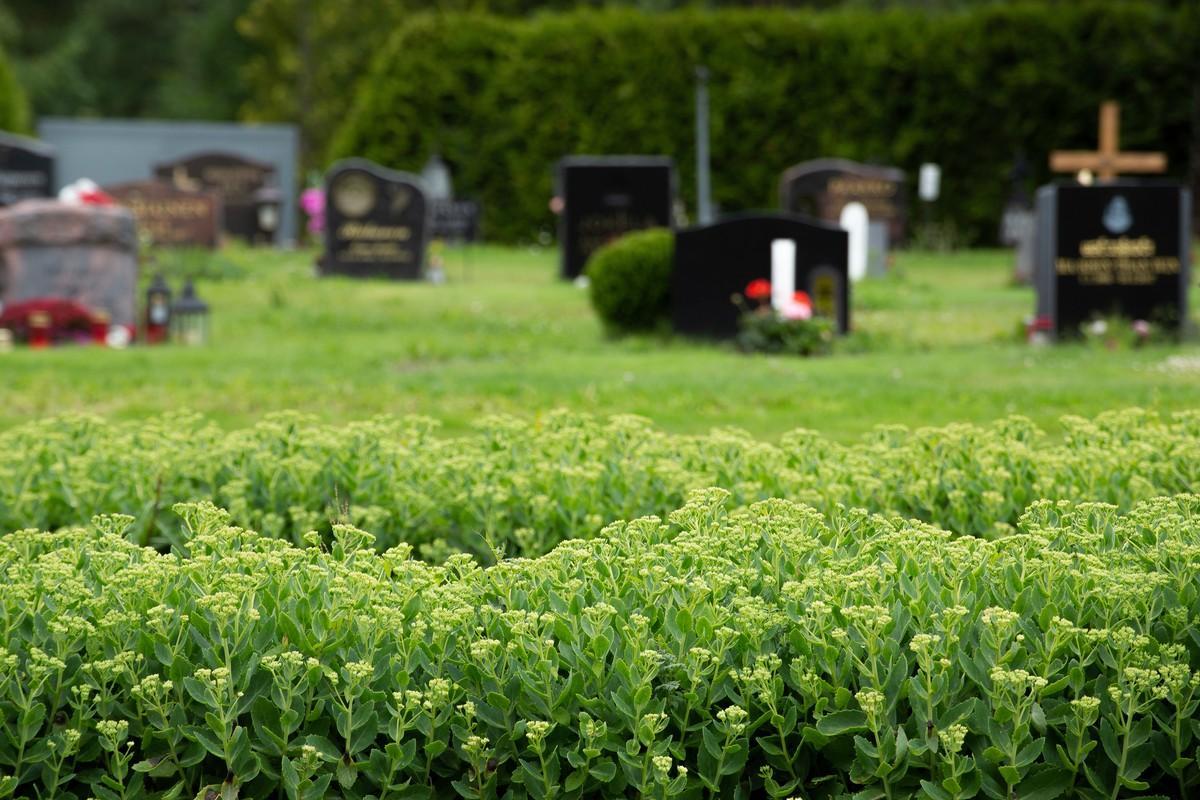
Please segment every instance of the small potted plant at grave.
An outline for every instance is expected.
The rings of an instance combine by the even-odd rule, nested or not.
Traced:
[[[811,300],[806,292],[796,291],[779,309],[772,306],[771,299],[772,291],[770,282],[764,279],[756,279],[749,283],[742,294],[735,294],[732,299],[741,311],[737,344],[745,352],[779,353],[804,356],[820,355],[830,353],[834,336],[834,325],[832,321],[814,314]]]

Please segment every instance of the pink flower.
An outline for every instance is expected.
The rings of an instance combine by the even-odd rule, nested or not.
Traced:
[[[811,301],[807,293],[799,291],[794,293],[792,297],[785,305],[781,312],[784,318],[790,320],[806,320],[811,319],[813,315]]]
[[[310,188],[301,192],[300,203],[302,209],[308,217],[307,227],[310,233],[316,234],[324,231],[325,221],[325,194],[322,188]]]
[[[1145,320],[1135,320],[1132,324],[1133,331],[1141,338],[1145,338],[1149,336],[1151,329],[1150,324]]]

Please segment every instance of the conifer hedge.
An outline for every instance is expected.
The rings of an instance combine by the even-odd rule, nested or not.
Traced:
[[[0,52],[0,130],[21,133],[28,132],[30,125],[30,117],[27,99],[14,74],[6,53]]]
[[[779,174],[790,164],[825,155],[900,165],[914,177],[920,162],[937,161],[943,166],[943,198],[934,214],[974,242],[992,242],[1009,188],[1007,174],[1019,149],[1034,164],[1036,181],[1047,180],[1046,155],[1053,148],[1095,148],[1097,107],[1109,97],[1122,102],[1122,147],[1165,150],[1173,176],[1186,176],[1200,69],[1200,12],[1132,2],[1092,1],[1062,5],[1007,4],[933,15],[916,10],[810,12],[773,9],[647,14],[626,10],[584,11],[516,20],[480,15],[417,15],[396,31],[361,82],[352,108],[330,144],[329,157],[363,156],[397,168],[417,169],[436,150],[452,164],[459,193],[484,201],[486,235],[500,241],[523,241],[555,228],[548,206],[554,162],[568,153],[661,153],[675,157],[685,202],[694,210],[693,85],[696,64],[710,69],[712,156],[715,200],[728,211],[775,206]]]

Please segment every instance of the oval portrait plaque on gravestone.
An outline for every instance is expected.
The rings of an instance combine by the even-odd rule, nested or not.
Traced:
[[[417,177],[407,173],[390,170],[363,159],[348,159],[335,163],[326,176],[327,217],[325,253],[321,262],[321,271],[326,274],[418,280],[422,275],[429,223],[429,206]]]

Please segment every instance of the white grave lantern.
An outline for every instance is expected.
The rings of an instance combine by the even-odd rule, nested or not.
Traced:
[[[934,163],[923,163],[920,168],[919,173],[918,190],[920,199],[925,202],[933,202],[938,199],[940,192],[940,183],[941,169],[939,165]]]
[[[866,276],[867,272],[870,221],[866,206],[859,202],[850,202],[842,210],[840,216],[840,226],[849,233],[848,260],[848,269],[849,277],[852,282],[857,282]]]
[[[791,303],[795,289],[795,274],[796,244],[794,240],[786,239],[776,239],[771,242],[771,306],[777,311],[782,311]]]

